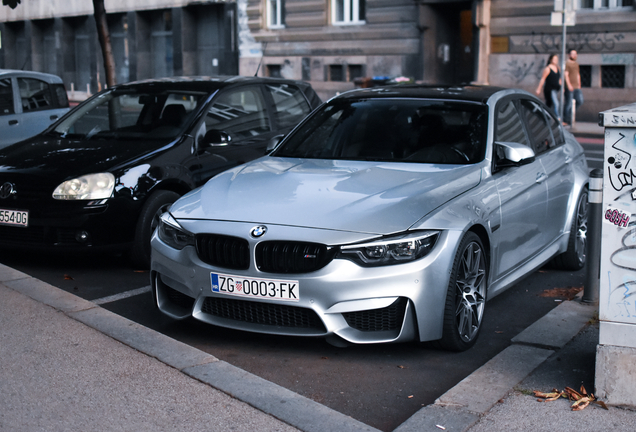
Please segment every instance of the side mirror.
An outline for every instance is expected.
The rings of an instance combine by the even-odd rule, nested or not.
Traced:
[[[268,154],[272,152],[278,145],[282,140],[284,137],[284,135],[277,135],[269,140],[266,149],[266,154]]]
[[[226,146],[230,144],[232,140],[230,135],[226,132],[214,129],[210,129],[212,130],[207,131],[202,141],[204,146]]]
[[[497,164],[500,166],[520,166],[534,162],[535,158],[535,152],[529,147],[520,143],[510,142],[495,142],[495,151],[497,158]]]

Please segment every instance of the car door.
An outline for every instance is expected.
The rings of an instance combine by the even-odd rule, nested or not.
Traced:
[[[548,176],[547,186],[548,188],[548,216],[552,222],[550,226],[551,237],[555,240],[563,233],[566,228],[566,222],[568,214],[569,202],[571,192],[575,185],[575,179],[572,150],[569,146],[565,145],[565,138],[559,122],[543,106],[543,111],[547,122],[552,134],[554,144],[540,159]]]
[[[501,223],[494,235],[497,242],[495,274],[499,277],[504,276],[522,265],[537,254],[544,246],[543,226],[547,217],[547,198],[546,173],[539,160],[519,166],[502,167],[498,162],[496,154],[494,156],[493,178],[496,184],[500,200],[501,216]],[[495,140],[502,142],[514,142],[531,147],[531,143],[525,130],[521,115],[517,108],[517,101],[513,99],[500,101],[496,108],[495,129]]]
[[[531,139],[531,144],[535,150],[536,158],[542,165],[546,173],[547,201],[547,216],[542,228],[545,247],[557,240],[563,232],[568,206],[568,200],[574,184],[573,168],[569,162],[573,159],[567,153],[567,148],[564,144],[564,138],[557,120],[549,114],[543,106],[534,101],[527,99],[521,99],[520,104]]]
[[[14,77],[14,97],[16,110],[15,115],[10,118],[8,124],[8,135],[3,137],[3,139],[11,142],[16,142],[31,137],[44,130],[65,113],[69,109],[60,106],[58,99],[58,95],[53,87],[47,82],[34,78]]]
[[[1,79],[0,80],[0,148],[4,146],[18,141],[20,136],[19,116],[16,112],[16,100],[17,89],[14,89],[14,80],[10,77],[6,77]]]
[[[270,114],[261,85],[255,84],[223,89],[211,102],[202,121],[195,129],[197,148],[197,157],[190,167],[196,183],[201,184],[216,174],[222,171],[264,155],[268,141],[277,133],[273,127]],[[210,143],[203,138],[211,131],[219,131],[229,136],[230,140],[226,142]]]

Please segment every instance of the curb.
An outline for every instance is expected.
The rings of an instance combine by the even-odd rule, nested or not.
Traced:
[[[0,283],[37,301],[58,310],[73,319],[186,374],[305,432],[322,432],[326,430],[351,431],[378,431],[372,427],[282,387],[220,360],[213,356],[104,309],[93,303],[13,269],[0,264]],[[434,430],[440,426],[451,431],[467,431],[496,404],[540,365],[576,336],[594,316],[597,306],[585,304],[575,300],[562,303],[511,340],[511,345],[437,399],[434,404],[422,408],[393,432],[409,432]]]

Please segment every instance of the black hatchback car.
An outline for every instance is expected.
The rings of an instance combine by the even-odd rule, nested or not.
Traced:
[[[148,265],[150,254],[150,239],[159,215],[180,196],[201,185],[219,172],[262,156],[271,141],[288,132],[321,102],[309,84],[291,80],[233,76],[229,77],[187,77],[150,80],[114,86],[88,99],[39,135],[0,150],[0,248],[29,248],[61,250],[128,249],[134,263]]]

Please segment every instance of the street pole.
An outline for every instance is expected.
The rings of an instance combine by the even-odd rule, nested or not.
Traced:
[[[589,192],[588,196],[587,233],[586,282],[582,301],[586,303],[597,303],[599,298],[600,273],[602,216],[603,192],[603,169],[595,168],[590,173]]]
[[[566,86],[565,79],[566,52],[567,44],[567,31],[566,29],[568,25],[575,25],[575,14],[576,6],[573,0],[554,0],[554,11],[551,16],[551,26],[557,26],[561,25],[562,29],[562,42],[561,65],[561,81],[559,110],[557,114],[561,121],[563,121],[564,111],[565,87]]]

